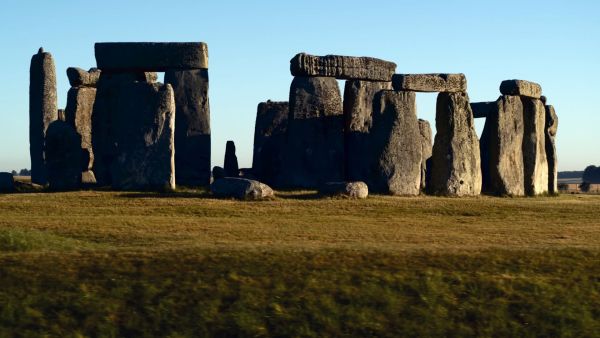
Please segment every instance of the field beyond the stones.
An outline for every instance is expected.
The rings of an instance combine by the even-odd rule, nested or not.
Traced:
[[[552,336],[597,337],[600,330],[600,195],[569,195],[535,198],[461,198],[372,196],[365,200],[318,198],[311,192],[281,193],[272,201],[246,202],[213,199],[203,192],[187,190],[169,194],[91,191],[64,193],[39,193],[0,195],[0,337],[19,336],[317,336]]]

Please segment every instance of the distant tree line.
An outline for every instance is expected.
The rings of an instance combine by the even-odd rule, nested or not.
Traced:
[[[12,172],[11,172],[13,176],[31,176],[31,171],[27,169],[21,169],[18,173],[16,170],[12,170]]]
[[[582,178],[583,182],[588,183],[600,183],[600,167],[597,167],[593,165],[590,165],[584,170]]]

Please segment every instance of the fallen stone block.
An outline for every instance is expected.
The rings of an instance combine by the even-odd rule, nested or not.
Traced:
[[[395,74],[392,79],[392,83],[395,90],[402,91],[431,92],[465,92],[467,89],[467,81],[464,74]]]
[[[241,178],[232,178],[228,177],[215,180],[211,185],[211,193],[218,198],[233,198],[241,200],[258,200],[270,198],[274,196],[273,190],[267,185],[257,181]]]
[[[177,70],[208,69],[208,45],[202,42],[170,43],[128,42],[111,42],[109,43],[95,43],[95,54],[97,63],[97,67],[103,71],[120,72],[165,72],[169,70]]]
[[[474,126],[474,121],[467,93],[463,92],[456,93],[440,93],[437,100],[436,111],[436,132],[431,161],[431,170],[430,179],[427,183],[428,190],[431,194],[453,196],[471,196],[480,194],[482,185],[479,141]]]
[[[367,184],[363,182],[327,182],[320,187],[319,192],[321,195],[330,196],[337,196],[360,199],[364,199],[368,197],[369,191]]]
[[[67,76],[71,86],[74,87],[96,87],[98,81],[100,77],[101,71],[96,68],[92,68],[88,71],[75,67],[71,67],[67,69]]]
[[[396,195],[408,195],[413,196],[420,195],[422,146],[416,110],[416,96],[414,92],[407,92],[384,90],[378,94],[371,132],[370,152],[369,161],[371,168],[368,184],[372,192]]]
[[[176,109],[175,147],[176,178],[178,184],[197,186],[206,186],[210,185],[211,167],[211,135],[209,98],[208,94],[209,86],[208,69],[198,69],[200,70],[170,71],[165,72],[165,83],[171,84],[175,95]]]
[[[32,56],[30,68],[29,107],[29,134],[31,169],[31,177],[32,183],[43,185],[47,184],[47,175],[45,166],[44,141],[47,129],[50,124],[58,119],[58,111],[55,64],[52,55],[40,48],[37,54]]]
[[[301,76],[332,77],[339,79],[352,80],[381,81],[390,82],[396,68],[396,63],[369,57],[355,57],[334,55],[320,56],[315,56],[303,53],[298,53],[290,62],[290,66],[291,74],[296,77]]]
[[[119,95],[114,128],[116,155],[111,167],[112,183],[113,188],[119,190],[175,190],[174,134],[175,124],[175,105],[174,94],[171,86],[158,83],[154,84],[140,82],[123,84]]]
[[[528,81],[522,80],[506,80],[501,83],[500,88],[500,92],[504,95],[516,95],[539,99],[542,93],[542,89],[540,85],[536,83]]]
[[[227,177],[226,176],[225,169],[219,166],[215,166],[212,170],[212,175],[213,181]]]

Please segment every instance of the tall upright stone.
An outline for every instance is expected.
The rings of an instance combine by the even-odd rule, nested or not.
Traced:
[[[46,160],[49,188],[52,190],[71,190],[76,189],[81,185],[82,169],[82,157],[81,138],[73,126],[63,121],[58,120],[51,123],[47,130],[45,141]]]
[[[369,154],[369,136],[373,118],[373,112],[375,105],[375,98],[377,94],[383,90],[388,90],[392,89],[391,82],[380,82],[356,80],[348,80],[345,84],[343,105],[344,117],[345,159],[346,179],[350,181],[367,181],[369,174],[369,163],[365,159]]]
[[[496,195],[524,196],[524,170],[522,145],[524,132],[523,107],[520,97],[506,95],[500,97],[497,101],[487,104],[487,109],[485,125],[480,141],[481,162],[483,182],[483,191],[489,194]]]
[[[175,119],[175,102],[174,95],[171,85],[158,83],[133,82],[121,84],[116,107],[116,113],[113,120],[113,131],[115,139],[115,157],[111,165],[112,187],[119,190],[170,190],[175,188],[175,148],[174,141]]]
[[[211,168],[211,143],[210,110],[208,93],[209,85],[208,69],[197,69],[195,70],[169,71],[165,72],[165,82],[172,85],[175,95],[176,108],[177,112],[176,117],[175,142],[176,148],[175,159],[177,180],[178,184],[198,186],[205,186],[210,184]]]
[[[238,160],[236,154],[236,149],[234,141],[229,140],[231,141],[227,141],[224,162],[224,168],[226,177],[239,177],[239,169]]]
[[[371,131],[371,141],[370,176],[367,184],[370,191],[380,193],[388,193],[394,195],[419,195],[420,191],[421,179],[422,144],[416,110],[416,96],[414,92],[408,92],[384,90],[377,95],[375,112],[373,118],[373,127]]]
[[[123,86],[130,85],[137,82],[150,83],[154,83],[157,78],[156,73],[118,73],[102,72],[97,83],[97,87],[96,98],[93,106],[92,123],[92,144],[94,157],[93,170],[99,185],[104,186],[111,184],[111,167],[116,155],[116,151],[115,147],[116,137],[113,129],[118,115],[119,98]]]
[[[481,173],[479,141],[475,130],[473,116],[469,102],[469,98],[466,92],[457,92],[453,93],[440,93],[437,98],[436,115],[436,128],[437,132],[435,137],[431,161],[431,173],[427,191],[434,194],[457,196],[479,195],[481,191],[482,181]]]
[[[530,196],[534,196],[548,192],[548,164],[545,147],[546,129],[546,112],[545,107],[541,100],[522,96],[522,100],[524,112],[524,131],[523,144],[524,166],[524,175],[525,193]]]
[[[275,186],[280,175],[283,165],[283,154],[288,123],[289,107],[289,102],[279,102],[267,101],[259,104],[257,108],[257,113],[255,127],[252,173],[262,182]]]
[[[96,88],[90,87],[73,87],[68,91],[67,102],[65,112],[66,122],[72,125],[80,136],[81,140],[81,148],[88,152],[88,162],[84,169],[91,170],[93,165],[94,159],[92,144],[92,115],[96,94]]]
[[[420,118],[418,121],[419,125],[419,129],[421,142],[422,155],[421,160],[421,182],[420,186],[421,190],[425,190],[426,186],[428,171],[428,164],[432,155],[433,139],[431,127],[429,122]]]
[[[289,187],[308,188],[316,188],[325,182],[342,181],[344,177],[343,114],[342,101],[338,83],[334,78],[322,77],[295,77],[290,87],[290,106],[284,166],[282,176],[282,185]]]
[[[548,191],[554,194],[558,193],[558,161],[556,149],[556,141],[555,143],[558,125],[558,119],[554,107],[550,105],[545,105],[546,117],[546,135],[545,139],[546,153],[548,164]]]
[[[31,166],[31,179],[33,183],[39,184],[43,185],[47,183],[47,175],[45,167],[44,150],[44,140],[48,126],[54,121],[58,119],[57,88],[56,87],[56,73],[54,61],[52,55],[40,48],[37,54],[33,55],[31,60],[30,71],[29,112],[29,134]]]

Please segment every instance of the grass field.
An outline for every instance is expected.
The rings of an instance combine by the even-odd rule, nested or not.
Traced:
[[[274,201],[244,202],[211,199],[204,193],[191,190],[168,194],[99,192],[43,193],[0,195],[0,337],[23,336],[167,336],[174,337],[197,336],[457,336],[499,337],[532,336],[598,337],[600,330],[600,196],[586,195],[534,198],[409,198],[374,196],[366,200],[317,198],[311,192],[281,193]]]

